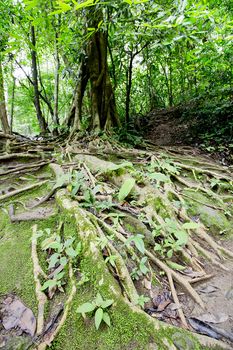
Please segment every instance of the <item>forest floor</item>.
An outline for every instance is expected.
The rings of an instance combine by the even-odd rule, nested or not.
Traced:
[[[233,164],[233,147],[232,142],[227,142],[219,144],[214,141],[214,136],[209,135],[206,139],[204,135],[207,130],[203,130],[203,126],[198,126],[200,122],[198,119],[194,118],[183,117],[183,113],[188,110],[189,106],[183,105],[185,106],[179,106],[161,109],[157,109],[153,110],[145,117],[146,119],[141,118],[143,125],[141,126],[145,131],[145,137],[155,145],[160,146],[191,146],[197,149],[198,154],[207,154],[224,165]],[[195,107],[191,106],[189,107],[192,109]]]
[[[233,252],[233,218],[233,180],[231,167],[223,165],[191,147],[154,147],[148,145],[140,149],[128,148],[112,140],[96,137],[73,140],[70,144],[63,141],[18,141],[14,138],[5,140],[2,135],[0,183],[0,349],[45,349],[48,344],[55,350],[95,349],[108,350],[139,349],[173,350],[232,349],[233,340]],[[100,329],[96,315],[97,306],[101,310]],[[80,306],[85,319],[77,310]]]

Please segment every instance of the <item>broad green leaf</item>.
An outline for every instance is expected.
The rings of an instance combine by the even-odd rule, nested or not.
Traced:
[[[50,249],[48,248],[53,249],[60,250],[61,252],[62,248],[63,245],[62,244],[56,241],[54,242],[48,243],[46,247],[46,249]]]
[[[172,258],[173,254],[173,250],[171,249],[170,248],[167,252],[167,256],[168,258]]]
[[[174,236],[177,238],[177,242],[178,244],[183,246],[183,245],[187,244],[188,240],[188,234],[184,231],[180,231],[176,230],[178,231],[173,231]]]
[[[95,304],[98,306],[101,306],[104,301],[101,295],[99,294],[101,293],[98,293],[95,300]]]
[[[61,272],[55,275],[56,280],[61,280],[65,273],[64,271]]]
[[[107,167],[106,171],[105,171],[106,173],[115,171],[126,168],[133,168],[133,164],[130,162],[127,161],[119,164],[113,164]]]
[[[73,258],[77,256],[78,255],[77,251],[74,250],[73,247],[68,247],[65,251],[67,255],[71,258]]]
[[[51,255],[49,259],[49,269],[54,268],[52,267],[56,267],[55,266],[59,260],[60,254],[56,253],[55,253]]]
[[[135,236],[133,240],[135,244],[135,245],[139,251],[143,254],[144,254],[145,250],[144,242],[143,240],[144,236],[139,234]]]
[[[122,185],[119,192],[118,197],[119,201],[121,202],[129,195],[133,188],[135,184],[135,179],[131,178],[127,179],[126,179],[124,183]]]
[[[164,173],[160,173],[156,172],[158,173],[153,173],[149,174],[149,178],[153,179],[151,180],[156,180],[158,182],[162,182],[166,183],[171,181],[170,180],[169,177],[163,174]]]
[[[86,302],[88,303],[85,303],[78,307],[76,311],[78,312],[76,313],[86,313],[91,312],[95,310],[95,305],[92,304],[92,303]]]
[[[108,307],[112,305],[114,301],[111,299],[107,300],[106,300],[102,302],[101,306],[103,309]]]
[[[59,263],[60,261],[60,265],[65,266],[67,263],[67,258],[65,257],[61,257]]]
[[[109,317],[108,313],[104,312],[103,314],[103,318],[102,318],[105,323],[110,327],[111,325],[110,317]]]
[[[181,271],[185,269],[186,267],[176,263],[169,260],[166,260],[167,265],[171,268],[176,270]]]
[[[155,251],[161,251],[162,249],[162,248],[161,244],[155,243],[154,250]]]
[[[41,246],[42,250],[47,250],[49,245],[52,243],[56,242],[56,238],[54,234],[52,237],[46,238],[46,239],[42,241]]]
[[[103,318],[103,310],[102,308],[98,308],[95,313],[95,325],[97,330],[98,330],[100,325]]]
[[[64,244],[64,248],[66,248],[70,246],[71,246],[75,239],[76,238],[70,238],[66,240]]]
[[[53,287],[57,285],[57,280],[55,279],[51,279],[53,280],[49,280],[45,282],[41,288],[41,291],[43,291],[47,289],[48,288],[49,288]]]
[[[149,272],[149,270],[145,264],[147,261],[147,257],[143,257],[140,262],[140,263],[139,267],[141,272],[145,275]]]
[[[66,12],[72,9],[72,7],[68,4],[66,3],[62,0],[57,0],[58,4],[63,12]]]
[[[77,254],[78,256],[81,252],[82,248],[82,243],[80,242],[78,242],[76,246],[75,251]]]

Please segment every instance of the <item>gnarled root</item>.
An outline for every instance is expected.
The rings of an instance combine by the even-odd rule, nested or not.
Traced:
[[[44,326],[44,310],[47,299],[46,295],[41,291],[41,285],[39,277],[40,275],[44,278],[47,278],[46,274],[45,274],[40,266],[38,257],[37,252],[37,224],[32,227],[33,232],[32,237],[31,252],[33,264],[33,269],[34,277],[36,288],[36,295],[38,303],[38,307],[37,326],[37,335],[39,335],[42,333]]]

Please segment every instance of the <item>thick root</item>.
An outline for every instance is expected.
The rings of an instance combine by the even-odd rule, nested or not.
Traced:
[[[41,285],[39,277],[40,275],[45,278],[47,278],[46,274],[43,271],[40,266],[38,257],[37,252],[37,224],[32,227],[33,232],[32,237],[32,246],[31,244],[32,255],[33,267],[34,277],[36,288],[36,293],[38,304],[37,328],[37,335],[39,335],[43,332],[44,324],[44,310],[47,299],[46,295],[41,291]]]

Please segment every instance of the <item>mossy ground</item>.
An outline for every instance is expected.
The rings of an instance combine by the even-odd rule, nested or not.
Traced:
[[[124,303],[120,300],[116,300],[109,312],[111,320],[112,326],[101,325],[100,330],[96,331],[93,317],[89,317],[84,321],[81,315],[76,313],[76,309],[81,303],[93,300],[98,290],[105,299],[111,297],[109,286],[105,283],[100,287],[98,283],[101,278],[102,271],[101,266],[98,268],[91,263],[91,259],[87,257],[82,259],[81,263],[78,267],[80,271],[90,278],[84,285],[77,287],[77,292],[66,322],[58,336],[53,343],[51,349],[56,350],[73,350],[96,349],[107,350],[112,349],[116,350],[131,349],[140,350],[149,348],[149,344],[156,344],[158,349],[166,349],[161,340],[165,338],[172,344],[172,334],[176,331],[166,328],[161,328],[158,332],[144,315],[132,311],[129,306]],[[0,211],[0,230],[1,234],[0,243],[0,254],[1,258],[0,273],[0,295],[4,295],[10,293],[15,293],[36,315],[37,309],[37,303],[35,293],[31,255],[31,245],[32,225],[37,223],[39,229],[44,229],[50,227],[52,230],[56,228],[59,221],[64,219],[65,225],[64,235],[73,237],[76,233],[76,227],[71,217],[58,215],[49,219],[38,222],[26,222],[14,224],[10,223],[8,216],[4,211]],[[69,293],[69,286],[66,286],[66,293]],[[195,350],[202,350],[197,344]],[[107,282],[116,284],[115,280]]]
[[[161,327],[157,330],[146,314],[134,311],[123,300],[118,282],[108,271],[102,258],[96,265],[90,255],[84,253],[74,265],[75,275],[77,279],[77,291],[65,323],[52,345],[51,350],[127,350],[138,350],[145,349],[168,350],[170,345],[174,343],[174,334],[190,339],[192,343],[192,350],[207,350],[189,333],[175,328]],[[58,226],[59,222],[64,221],[64,237],[77,236],[77,224],[72,215],[60,212],[46,220],[17,223],[10,223],[8,215],[4,210],[0,210],[0,296],[9,293],[15,293],[36,314],[37,310],[31,253],[31,247],[32,225],[37,224],[39,229],[50,228],[53,232]],[[93,300],[98,292],[106,299],[113,297],[111,287],[119,291],[119,298],[114,298],[114,304],[109,310],[112,326],[101,325],[99,330],[95,330],[94,319],[91,315],[84,320],[81,315],[76,313],[76,309],[82,303]],[[225,213],[217,212],[218,216],[210,215],[203,210],[203,206],[190,199],[188,208],[190,215],[199,215],[202,221],[215,232],[221,229],[231,230],[232,226]],[[51,182],[36,189],[32,190],[13,199],[27,202],[30,198],[41,197],[51,189]],[[154,202],[154,208],[161,217],[167,217],[166,208],[158,197]],[[201,201],[205,202],[207,198],[199,193],[187,191],[188,195]],[[38,249],[41,266],[46,270],[46,258],[43,252]],[[83,285],[78,284],[80,274],[85,274],[89,280]],[[50,176],[46,166],[38,175]],[[46,321],[49,316],[51,307],[47,304],[46,313]],[[70,288],[69,282],[65,288],[65,293],[68,297]],[[11,198],[4,203],[5,210],[11,202]],[[132,226],[128,224],[129,231],[134,231]],[[210,200],[210,204],[214,206],[215,202]],[[57,302],[59,295],[52,303]],[[166,339],[167,345],[162,342]],[[32,182],[36,181],[32,178]],[[103,283],[99,282],[103,279]]]

